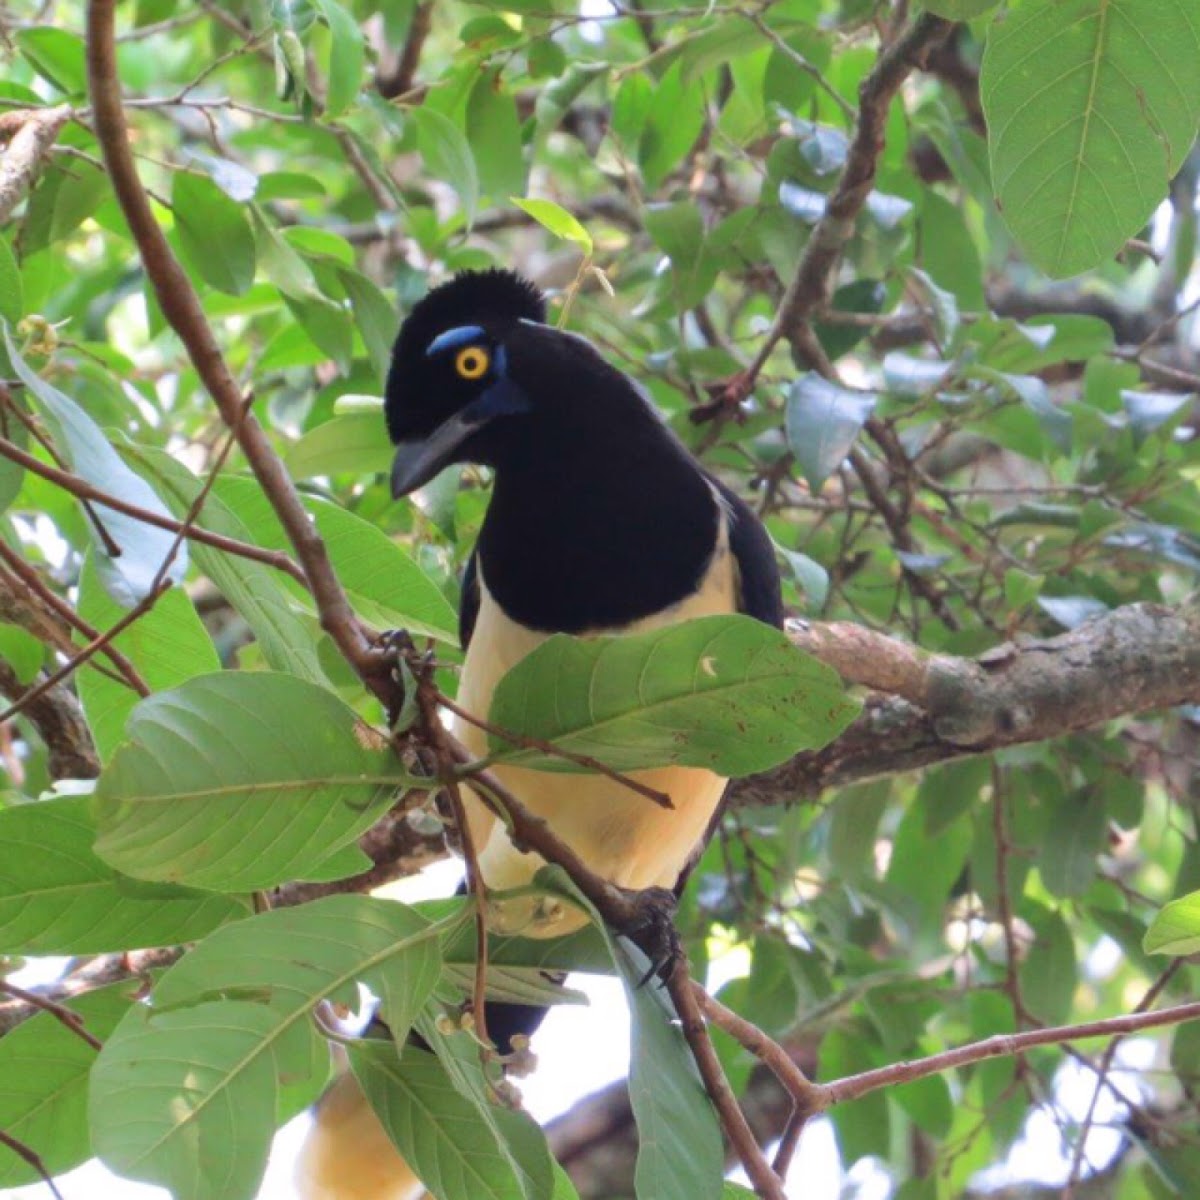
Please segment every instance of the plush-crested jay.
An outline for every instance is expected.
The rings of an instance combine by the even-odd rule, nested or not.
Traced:
[[[740,612],[779,627],[784,619],[772,541],[750,508],[703,468],[663,422],[642,390],[579,336],[545,325],[545,301],[534,285],[505,270],[463,273],[420,300],[404,322],[396,342],[386,390],[386,426],[397,449],[391,479],[394,496],[407,496],[452,463],[479,463],[495,472],[491,501],[463,580],[459,635],[466,653],[457,702],[484,719],[500,677],[555,631],[582,636],[642,631],[703,615]],[[637,772],[635,778],[672,799],[666,809],[609,777],[496,766],[501,780],[598,874],[623,887],[677,889],[702,848],[718,810],[727,780],[705,769],[671,766]],[[307,1156],[307,1176],[326,1182],[304,1193],[309,1200],[403,1200],[419,1187],[396,1154],[383,1174],[354,1155],[380,1156],[379,1129],[360,1094],[345,1077],[322,1099]],[[482,875],[489,890],[511,889],[529,883],[543,861],[512,846],[503,823],[467,789],[463,799]],[[526,899],[498,903],[488,915],[493,929],[553,937],[576,927],[578,915],[562,906]],[[488,1005],[487,1025],[501,1053],[540,1022],[541,1010],[496,1001]],[[453,731],[474,753],[486,754],[486,734],[461,720]]]

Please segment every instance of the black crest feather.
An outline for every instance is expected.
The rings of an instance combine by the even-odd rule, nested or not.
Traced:
[[[414,306],[402,326],[396,349],[397,357],[409,352],[419,353],[434,336],[448,328],[497,320],[508,321],[527,320],[543,324],[546,316],[545,299],[536,285],[513,271],[498,269],[463,272],[432,290]]]

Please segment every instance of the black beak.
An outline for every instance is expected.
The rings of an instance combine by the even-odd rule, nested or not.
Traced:
[[[393,498],[398,499],[421,487],[455,460],[456,451],[467,438],[494,419],[530,411],[531,403],[520,387],[505,377],[501,377],[473,402],[438,426],[426,437],[398,442],[391,474],[391,487]]]
[[[407,495],[427,483],[452,461],[454,453],[464,440],[484,422],[468,420],[465,413],[459,413],[446,421],[425,438],[402,441],[397,446],[390,477],[392,493],[394,500]]]

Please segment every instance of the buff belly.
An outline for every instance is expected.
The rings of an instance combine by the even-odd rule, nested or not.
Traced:
[[[596,774],[541,772],[525,768],[497,766],[494,773],[532,813],[542,818],[598,874],[623,888],[673,887],[702,839],[724,791],[727,779],[705,769],[669,766],[633,773],[635,779],[670,796],[675,807],[667,810],[612,779]],[[514,623],[493,599],[480,572],[480,605],[461,680],[458,701],[471,713],[487,716],[494,688],[503,674],[549,636]],[[483,878],[491,891],[503,891],[528,885],[545,861],[535,853],[518,851],[509,840],[506,829],[471,789],[464,789],[464,803]],[[621,632],[641,632],[691,618],[737,611],[737,579],[724,533],[698,591],[670,609],[637,622]],[[559,936],[583,924],[583,915],[559,905],[526,898],[495,902],[490,918],[494,929],[531,936]],[[455,719],[451,730],[476,755],[486,753],[486,734],[463,720]]]

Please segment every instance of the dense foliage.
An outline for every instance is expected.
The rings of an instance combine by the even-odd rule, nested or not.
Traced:
[[[993,1036],[1180,1003],[1196,989],[1198,950],[1200,669],[1185,636],[1173,650],[1152,640],[1164,620],[1200,636],[1192,594],[1200,566],[1200,441],[1196,440],[1200,24],[1192,0],[750,0],[689,6],[662,2],[264,0],[143,0],[117,7],[117,60],[137,170],[240,393],[294,480],[357,618],[437,647],[439,688],[454,692],[456,580],[488,499],[481,474],[447,472],[408,503],[391,502],[379,401],[397,321],[429,285],[462,268],[515,265],[552,293],[552,315],[638,378],[677,433],[761,511],[778,548],[800,651],[736,618],[635,644],[558,645],[512,673],[498,722],[589,754],[621,734],[620,770],[680,758],[748,776],[694,877],[678,921],[699,980],[711,955],[737,953],[747,966],[719,995],[823,1082]],[[438,1055],[399,1059],[385,1042],[353,1051],[359,1071],[440,1200],[487,1196],[566,1200],[576,1194],[532,1121],[495,1104],[474,1041],[437,1018],[470,991],[476,941],[466,900],[412,907],[339,890],[374,861],[364,889],[443,853],[432,800],[410,817],[392,807],[424,767],[415,708],[399,712],[403,756],[389,747],[383,710],[320,619],[310,570],[164,313],[106,168],[89,88],[83,0],[0,1],[0,691],[15,708],[0,732],[0,966],[19,988],[28,958],[76,955],[48,994],[76,1015],[31,1010],[16,992],[0,1008],[0,1187],[62,1172],[98,1152],[115,1170],[197,1200],[254,1196],[273,1130],[317,1097],[328,1078],[327,1011],[369,985],[399,1039],[415,1022]],[[1028,1188],[1144,1200],[1200,1191],[1199,1024],[1126,1041],[1060,1043],[897,1082],[831,1109],[842,1165],[906,1200],[938,1200],[1014,1184],[1021,1137],[1054,1124]],[[654,988],[629,989],[635,1016],[633,1109],[644,1132],[636,1193],[648,1200],[721,1196],[718,1122]],[[539,965],[642,972],[596,927],[561,946],[493,945],[491,983],[503,995],[550,998]],[[623,712],[591,707],[592,675],[653,657],[676,738],[647,737],[640,696]],[[768,1142],[788,1115],[752,1056],[723,1031],[714,1040],[735,1092],[764,1100]],[[973,692],[905,686],[901,642],[970,666]],[[1030,710],[979,708],[994,674],[1041,651]],[[1096,632],[1132,613],[1148,641],[1121,656]],[[717,642],[748,670],[709,678],[694,665]],[[538,701],[560,675],[579,693],[565,718]],[[883,635],[847,653],[848,625]],[[187,1115],[162,1100],[188,1080]]]

